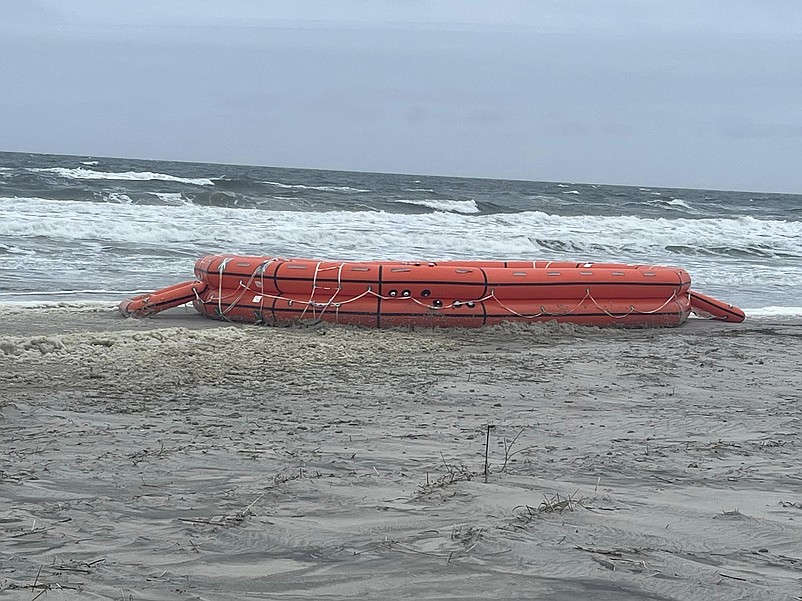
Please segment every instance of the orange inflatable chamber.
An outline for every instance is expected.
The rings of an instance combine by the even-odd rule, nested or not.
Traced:
[[[203,281],[190,281],[181,283],[146,294],[143,294],[121,302],[118,308],[125,317],[145,317],[167,309],[179,306],[195,300],[208,287]]]
[[[475,327],[507,321],[557,321],[600,326],[677,326],[683,324],[691,311],[733,322],[743,321],[745,315],[737,308],[690,290],[690,277],[685,270],[673,267],[590,262],[512,261],[460,261],[416,262],[390,261],[355,262],[228,255],[208,255],[195,262],[196,279],[122,302],[119,310],[126,316],[143,317],[190,301],[201,314],[214,319],[265,324],[276,324],[301,320],[317,320],[369,326],[450,326]]]

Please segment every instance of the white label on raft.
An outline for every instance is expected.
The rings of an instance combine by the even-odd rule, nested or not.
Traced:
[[[261,301],[262,296],[257,295],[256,297],[255,295],[252,301],[253,302],[255,303]]]

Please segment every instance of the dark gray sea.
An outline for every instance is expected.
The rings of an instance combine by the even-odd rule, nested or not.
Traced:
[[[136,291],[149,290],[192,278],[194,259],[211,252],[328,259],[504,259],[602,261],[673,265],[689,270],[695,289],[743,307],[751,317],[802,315],[802,195],[460,178],[48,155],[0,152],[0,302],[117,301]]]

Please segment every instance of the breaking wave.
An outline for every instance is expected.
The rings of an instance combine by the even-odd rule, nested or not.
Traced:
[[[188,178],[175,176],[167,174],[146,171],[142,172],[137,171],[119,172],[105,172],[82,168],[74,168],[55,167],[51,168],[29,168],[28,171],[36,173],[54,173],[60,177],[72,179],[103,180],[140,181],[153,180],[182,183],[201,186],[209,186],[214,185],[214,180],[209,178]]]

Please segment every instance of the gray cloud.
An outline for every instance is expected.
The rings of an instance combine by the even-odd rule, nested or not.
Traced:
[[[0,149],[381,171],[802,192],[802,178],[796,165],[802,146],[798,132],[802,126],[802,8],[795,3],[599,2],[400,2],[366,1],[279,3],[188,1],[130,3],[82,0],[67,3],[6,0],[0,13],[0,81],[6,82],[0,103]]]

